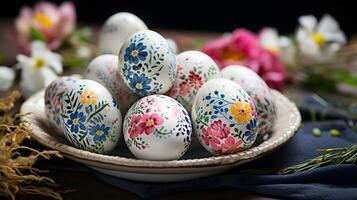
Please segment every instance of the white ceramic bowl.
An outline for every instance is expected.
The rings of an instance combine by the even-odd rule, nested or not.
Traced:
[[[62,139],[55,135],[53,130],[47,127],[43,104],[44,90],[29,98],[22,106],[21,113],[27,113],[31,112],[33,114],[22,117],[31,123],[30,127],[33,131],[32,138],[41,144],[51,149],[57,150],[67,158],[76,161],[96,170],[106,174],[126,179],[150,182],[171,182],[188,180],[207,176],[223,172],[266,155],[275,150],[285,143],[294,136],[300,125],[301,121],[301,116],[295,104],[280,93],[276,91],[271,91],[276,100],[277,110],[277,118],[274,125],[272,134],[270,138],[257,146],[252,148],[235,154],[220,156],[212,156],[198,144],[193,143],[191,147],[181,160],[165,161],[149,161],[136,159],[129,155],[129,151],[124,144],[119,145],[114,156],[105,155],[93,153],[75,148],[69,145]]]

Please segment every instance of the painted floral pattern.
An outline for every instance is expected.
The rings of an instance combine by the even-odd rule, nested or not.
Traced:
[[[206,90],[207,86],[201,95],[197,97],[192,112],[192,118],[196,132],[201,143],[205,148],[214,154],[218,155],[223,154],[229,154],[238,152],[248,148],[254,143],[257,133],[257,125],[255,108],[249,95],[242,88],[235,88],[231,91],[227,89],[226,83],[222,83],[223,87],[218,84],[213,84],[211,88],[217,88],[217,90]]]
[[[178,102],[171,98],[163,95],[150,95],[136,102],[129,110],[124,120],[124,124],[123,126],[125,141],[127,145],[134,155],[141,154],[149,154],[158,153],[156,147],[165,142],[169,145],[176,144],[178,145],[177,149],[179,149],[178,155],[182,156],[188,148],[191,142],[191,131],[192,133],[191,121],[186,110]],[[171,149],[168,145],[167,149]]]
[[[140,42],[136,44],[135,43],[131,43],[127,49],[126,47],[124,58],[125,61],[130,63],[138,64],[139,60],[142,61],[144,61],[148,55],[148,52],[144,50],[148,47],[142,44],[144,43]]]
[[[97,101],[98,97],[93,91],[88,90],[84,90],[81,94],[80,100],[81,104],[88,105],[95,105]]]
[[[251,106],[249,103],[243,102],[235,102],[229,107],[229,111],[230,111],[235,121],[240,124],[244,124],[249,122],[252,118],[253,117],[251,111]]]
[[[137,75],[139,74],[134,74],[133,76],[129,78],[130,82],[130,88],[131,88],[138,94],[142,96],[145,96],[150,89],[151,89],[151,85],[150,84],[152,80],[151,79],[147,77],[143,74]]]
[[[177,61],[177,71],[176,76],[173,87],[171,89],[168,93],[169,96],[175,99],[179,102],[185,107],[188,112],[191,112],[192,104],[194,98],[198,91],[204,83],[211,79],[219,76],[219,69],[212,59],[206,55],[200,52],[196,51],[187,51],[178,55],[176,59]]]
[[[71,144],[79,148],[100,153],[106,153],[112,150],[116,144],[119,138],[121,129],[121,116],[119,111],[115,104],[116,102],[109,93],[97,92],[106,89],[97,83],[92,81],[90,83],[82,81],[72,87],[73,88],[64,93],[63,102],[64,110],[61,116],[65,123],[63,124],[64,134]],[[96,85],[89,85],[94,83]]]
[[[91,127],[90,131],[90,135],[95,136],[93,137],[94,141],[97,141],[102,142],[106,141],[107,138],[109,134],[110,127],[109,127],[104,124],[101,125],[97,124],[96,125]]]
[[[139,96],[129,89],[122,79],[119,72],[118,67],[118,57],[114,55],[108,55],[102,55],[94,59],[89,65],[85,72],[85,78],[99,82],[109,90],[115,99],[118,104],[117,106],[119,107],[122,114],[124,115],[133,103],[139,99]]]
[[[256,108],[257,118],[259,128],[258,137],[262,138],[265,135],[271,131],[274,124],[274,121],[276,117],[276,109],[275,104],[273,101],[273,97],[270,91],[270,89],[264,81],[254,72],[242,66],[233,65],[226,68],[222,71],[222,77],[229,79],[237,83],[245,89],[252,99]]]
[[[170,89],[176,73],[176,65],[175,56],[165,39],[158,34],[152,31],[141,31],[131,36],[123,46],[119,54],[119,60],[120,72],[125,82],[130,89],[140,96],[146,96],[151,94],[164,93]]]
[[[76,111],[71,113],[69,119],[68,118],[67,123],[70,127],[71,132],[76,133],[78,133],[79,129],[84,130],[86,130],[86,128],[84,124],[86,119],[86,117],[83,112],[78,112]]]
[[[46,88],[45,93],[45,112],[51,127],[54,127],[57,134],[61,136],[63,135],[63,131],[62,126],[63,123],[60,116],[63,111],[63,107],[61,103],[63,96],[64,92],[73,84],[78,81],[78,78],[68,76],[64,76],[59,78],[54,81]]]

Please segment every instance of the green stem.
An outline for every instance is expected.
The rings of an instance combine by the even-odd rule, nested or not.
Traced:
[[[89,116],[88,120],[86,121],[90,121],[90,119],[100,112],[107,106],[110,104],[107,103],[105,104],[95,112]]]

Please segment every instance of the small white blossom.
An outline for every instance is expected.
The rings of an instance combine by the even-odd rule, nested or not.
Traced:
[[[77,55],[82,58],[88,58],[90,57],[92,53],[90,48],[85,46],[80,46],[77,50]]]
[[[26,98],[38,91],[46,87],[52,81],[57,78],[57,74],[61,74],[63,70],[62,68],[61,57],[59,54],[54,53],[47,49],[46,45],[42,42],[38,41],[31,42],[31,58],[24,55],[18,55],[17,58],[18,64],[16,65],[22,69],[21,74],[21,79],[20,86],[23,94]]]
[[[280,36],[275,28],[265,28],[260,32],[259,36],[260,42],[263,47],[273,53],[279,54],[279,55],[283,61],[287,64],[292,65],[295,63],[296,49],[291,39],[285,36]]]
[[[13,84],[13,82],[15,78],[15,71],[11,68],[3,66],[0,66],[0,91],[7,91]]]
[[[297,29],[296,36],[300,51],[302,55],[314,61],[326,61],[333,58],[335,56],[336,52],[340,50],[342,46],[346,43],[346,36],[340,28],[338,23],[332,16],[328,15],[324,15],[319,23],[313,15],[308,15],[299,17],[300,27]]]

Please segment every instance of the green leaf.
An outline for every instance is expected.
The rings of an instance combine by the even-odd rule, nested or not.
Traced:
[[[311,90],[316,90],[332,92],[337,90],[336,87],[336,80],[330,77],[328,77],[324,75],[313,73],[308,73],[307,76],[308,76],[307,79],[302,82],[302,85],[306,88],[310,89]]]
[[[47,38],[39,31],[36,29],[32,27],[30,31],[30,39],[33,40],[39,40],[45,42],[47,42]]]
[[[5,55],[2,53],[0,53],[0,64],[6,63],[5,62]]]
[[[92,31],[90,27],[81,27],[83,28],[78,28],[74,31],[73,36],[77,37],[82,41],[89,43],[91,43],[92,35]]]

